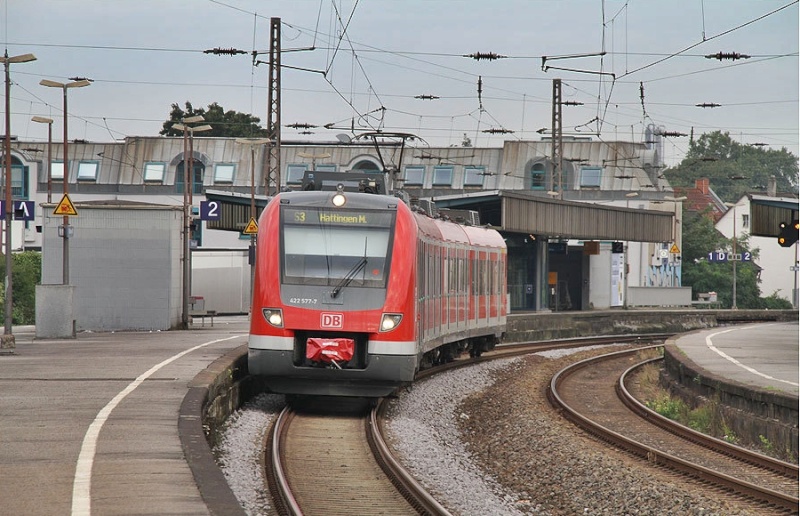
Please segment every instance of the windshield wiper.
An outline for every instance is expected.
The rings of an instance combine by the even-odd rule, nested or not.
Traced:
[[[350,284],[358,273],[365,267],[368,261],[365,256],[358,261],[342,279],[339,283],[331,292],[331,297],[336,298],[343,288]]]

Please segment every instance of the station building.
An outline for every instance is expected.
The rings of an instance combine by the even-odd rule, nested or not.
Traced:
[[[552,143],[546,139],[535,141],[506,141],[502,147],[383,147],[345,139],[330,143],[283,141],[280,150],[279,182],[282,189],[299,188],[305,171],[313,170],[344,175],[352,172],[382,174],[387,185],[434,212],[478,212],[478,223],[492,225],[505,236],[508,247],[508,286],[511,311],[585,310],[632,306],[684,305],[690,302],[690,289],[681,286],[680,227],[681,200],[663,177],[661,141],[652,133],[650,143],[614,142],[564,136],[560,171],[552,156]],[[130,137],[112,142],[69,141],[66,167],[61,143],[12,141],[12,193],[15,200],[33,200],[37,210],[33,220],[13,222],[12,249],[42,249],[42,235],[38,230],[62,197],[65,175],[70,199],[80,210],[81,202],[140,203],[183,207],[185,189],[196,214],[201,201],[219,199],[234,220],[224,224],[196,220],[192,233],[192,294],[203,295],[206,306],[220,313],[240,313],[249,311],[248,255],[249,236],[242,234],[251,201],[255,201],[259,214],[271,193],[266,177],[267,145],[244,146],[233,138],[207,138],[195,136],[191,139],[191,185],[184,184],[184,169],[190,160],[183,137]],[[125,233],[116,235],[124,246]]]

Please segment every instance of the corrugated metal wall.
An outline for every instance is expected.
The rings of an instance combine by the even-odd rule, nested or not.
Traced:
[[[503,212],[502,228],[506,231],[536,234],[550,236],[563,236],[571,238],[601,240],[605,239],[650,242],[670,242],[673,238],[673,213],[647,210],[615,208],[587,204],[517,196],[512,193],[502,192]]]

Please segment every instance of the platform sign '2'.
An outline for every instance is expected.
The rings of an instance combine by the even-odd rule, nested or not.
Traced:
[[[221,219],[221,207],[219,201],[210,200],[208,201],[200,201],[200,216],[201,220],[208,221],[217,221]]]

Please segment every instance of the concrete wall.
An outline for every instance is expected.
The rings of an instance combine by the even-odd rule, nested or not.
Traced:
[[[94,205],[77,203],[78,216],[69,217],[69,224],[74,227],[74,234],[69,240],[69,284],[74,286],[73,311],[77,331],[88,330],[100,331],[121,330],[166,330],[177,326],[180,322],[182,293],[181,242],[182,211],[173,207],[146,205]],[[63,240],[58,233],[58,228],[62,223],[62,216],[52,216],[52,210],[46,210],[43,228],[42,273],[42,285],[62,284],[63,256]]]
[[[798,423],[799,419],[797,397],[777,391],[740,384],[706,371],[691,360],[675,345],[673,340],[669,340],[664,352],[664,368],[662,372],[662,381],[676,394],[682,397],[690,407],[694,407],[699,396],[709,400],[720,416],[745,446],[761,446],[763,438],[776,445],[776,452],[782,455],[783,460],[791,461],[798,456]]]
[[[198,251],[192,251],[192,295],[204,297],[206,310],[213,310],[218,313],[237,314],[249,313],[250,307],[250,267],[248,263],[248,249],[242,250]]]
[[[691,306],[691,287],[634,287],[628,286],[628,307],[642,306],[646,307],[671,306],[677,306],[686,307]]]

